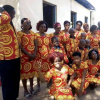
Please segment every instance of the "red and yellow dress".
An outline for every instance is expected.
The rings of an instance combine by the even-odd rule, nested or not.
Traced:
[[[10,23],[11,19],[9,15],[6,11],[3,11],[1,16],[0,17],[0,60],[9,60],[19,58],[19,44],[18,43],[16,31],[14,30]]]
[[[81,33],[85,32],[82,30],[84,29],[80,29],[80,31],[75,30],[75,35],[76,39],[80,39]]]
[[[49,91],[50,95],[53,95],[54,96],[56,100],[73,100],[74,99],[71,89],[72,88],[66,89],[63,88],[67,85],[67,80],[68,74],[71,75],[75,72],[67,65],[62,65],[62,67],[61,71],[58,70],[54,68],[50,69],[45,76],[45,79],[48,81],[52,78],[53,81],[52,86],[51,86]]]
[[[47,34],[44,35],[46,36],[40,36],[40,34],[39,33],[35,33],[36,38],[38,43],[37,46],[38,44],[38,48],[36,57],[34,65],[35,67],[35,73],[38,78],[38,71],[37,67],[38,69],[37,62],[38,61],[40,61],[42,66],[41,71],[43,74],[46,74],[47,72],[50,68],[50,63],[48,57],[50,49],[50,45],[51,41],[49,35]]]
[[[91,84],[92,82],[100,84],[100,76],[98,77],[94,76],[98,73],[99,70],[100,72],[100,60],[96,63],[98,64],[93,65],[95,64],[92,64],[92,60],[87,60],[87,63],[89,67],[88,70],[88,72],[89,74],[87,79]]]
[[[97,50],[98,50],[99,46],[98,42],[100,41],[100,38],[97,34],[96,37],[93,37],[91,33],[89,36],[88,34],[87,40],[88,38],[91,42],[91,47]]]
[[[34,60],[30,61],[29,60],[29,56],[23,53],[21,57],[21,72],[20,70],[21,74],[21,79],[28,79],[34,77],[35,72],[33,64],[34,62]],[[34,42],[35,38],[35,35],[31,30],[29,34],[26,34],[24,33],[21,39],[21,42],[22,46],[28,53],[33,54],[34,52],[35,46]]]
[[[90,31],[86,32],[84,30],[84,33],[86,33],[86,39],[88,36],[89,35],[92,33]]]
[[[50,53],[56,52],[60,52],[61,53],[64,55],[64,60],[67,64],[69,61],[66,54],[65,50],[63,46],[58,46],[58,48],[52,47],[50,51]]]
[[[69,37],[66,42],[66,46],[67,54],[69,58],[72,58],[72,54],[76,51],[76,47],[77,48],[79,43],[77,39],[75,38],[76,39],[72,38]]]
[[[72,86],[76,88],[78,91],[80,89],[82,77],[82,74],[84,70],[88,69],[88,67],[87,62],[81,62],[81,64],[79,70],[75,64],[72,65],[72,68],[77,74],[75,78],[72,83]],[[84,91],[89,85],[89,83],[86,79],[85,77],[85,80],[83,88],[83,93]],[[88,73],[86,76],[87,78]]]
[[[53,36],[57,37],[58,37],[58,38],[60,45],[63,45],[65,43],[64,39],[65,41],[64,36],[60,31],[59,35],[54,35],[54,33],[49,34],[50,38],[55,37]]]

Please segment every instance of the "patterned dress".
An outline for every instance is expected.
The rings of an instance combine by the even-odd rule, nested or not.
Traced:
[[[49,93],[54,96],[56,100],[73,100],[74,98],[72,94],[72,92],[70,88],[68,89],[64,89],[64,88],[67,84],[67,80],[68,74],[71,75],[75,72],[68,66],[67,65],[63,65],[61,71],[57,70],[54,68],[50,69],[46,75],[45,74],[45,78],[48,82],[52,77],[53,82],[51,87],[50,88]]]
[[[69,61],[66,54],[65,50],[63,46],[58,46],[58,48],[52,47],[50,51],[50,53],[52,53],[56,51],[57,52],[63,53],[64,57],[64,60],[67,64]]]
[[[37,67],[38,69],[37,62],[38,61],[40,61],[42,65],[41,72],[44,74],[48,73],[47,72],[50,68],[50,63],[48,57],[48,56],[50,49],[50,45],[51,41],[49,35],[47,34],[44,36],[40,36],[40,34],[39,33],[35,33],[36,38],[38,42],[38,48],[36,58],[34,63],[35,69],[35,73],[38,78],[38,71]]]
[[[28,79],[34,77],[35,72],[33,64],[34,62],[34,60],[30,61],[29,60],[29,56],[23,53],[21,57],[21,72],[20,70],[21,74],[21,79]],[[33,54],[34,53],[35,45],[34,46],[35,35],[31,30],[29,34],[26,34],[24,33],[21,39],[21,42],[22,46],[28,53]]]
[[[77,31],[76,29],[75,35],[76,39],[80,39],[81,33],[85,32],[82,30],[84,29],[80,29],[80,31]]]
[[[90,39],[91,43],[91,47],[97,50],[98,50],[99,46],[98,41],[99,43],[100,39],[98,35],[95,36],[97,37],[93,37],[91,33],[90,35],[88,35],[87,39]]]
[[[9,15],[5,10],[3,13],[2,11],[2,14],[0,18],[0,60],[9,60],[19,58],[19,44],[18,43],[16,31],[14,30],[10,23],[11,19]]]
[[[85,69],[89,69],[88,68],[87,62],[81,62],[81,64],[79,70],[75,64],[73,64],[72,68],[77,74],[75,78],[72,83],[72,86],[76,88],[78,91],[80,89],[82,77],[82,74]],[[87,87],[88,87],[89,83],[86,79],[85,77],[85,80],[83,88],[83,93],[84,91]],[[88,74],[89,73],[87,73],[86,78]]]
[[[79,43],[77,39],[75,38],[76,39],[72,38],[69,37],[66,42],[66,46],[67,54],[69,58],[72,58],[72,54],[75,52],[77,47],[78,47],[78,43]]]
[[[87,60],[87,63],[89,67],[88,70],[88,72],[89,74],[87,79],[91,84],[92,82],[100,84],[100,76],[98,77],[94,76],[98,73],[99,70],[100,72],[100,60],[96,63],[98,64],[93,65],[95,64],[92,64],[92,60]]]

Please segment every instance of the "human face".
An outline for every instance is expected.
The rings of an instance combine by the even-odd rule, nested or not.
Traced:
[[[57,69],[61,68],[62,64],[62,62],[60,58],[58,57],[57,56],[54,60],[54,65],[56,69],[57,67]]]
[[[69,23],[67,23],[64,25],[65,29],[65,30],[69,30],[70,26]]]
[[[71,32],[69,33],[71,37],[74,37],[75,33],[74,29],[73,31],[69,31]]]
[[[97,33],[97,29],[96,29],[91,33],[96,34]]]
[[[87,41],[86,44],[87,47],[90,47],[91,43],[90,41]]]
[[[55,32],[58,33],[59,33],[61,29],[61,25],[59,25],[55,28]]]
[[[86,39],[86,35],[84,33],[82,36],[81,34],[81,39],[85,39],[84,40]]]
[[[81,29],[81,23],[77,23],[76,25],[76,29],[79,30]]]
[[[31,23],[28,19],[24,21],[22,25],[23,29],[28,29],[28,31],[31,25]]]
[[[81,57],[77,56],[74,56],[73,59],[74,64],[79,65],[81,61]]]
[[[58,39],[54,39],[53,41],[53,45],[56,47],[60,46],[59,45],[59,43]]]
[[[39,28],[39,32],[44,33],[46,30],[46,24],[41,24]]]
[[[87,43],[83,42],[78,45],[83,49],[85,48],[86,44]]]
[[[11,12],[10,14],[9,12],[9,14],[11,18],[11,20],[15,17],[15,13],[16,13],[14,8]]]
[[[87,26],[86,24],[84,27],[85,32],[88,32],[89,28],[88,24]]]
[[[91,54],[91,58],[95,60],[97,59],[97,54],[94,50]]]

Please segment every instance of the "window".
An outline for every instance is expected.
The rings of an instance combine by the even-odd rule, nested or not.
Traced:
[[[71,16],[72,28],[76,28],[76,26],[77,14],[75,12],[71,11]]]
[[[85,17],[85,23],[88,23],[88,17]]]
[[[56,6],[46,2],[43,2],[43,20],[47,22],[48,23],[48,27],[51,28],[53,28],[53,26],[56,21]]]

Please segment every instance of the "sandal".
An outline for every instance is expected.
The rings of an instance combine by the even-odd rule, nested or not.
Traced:
[[[25,97],[30,99],[32,96],[30,93],[28,94],[24,94]]]
[[[38,92],[33,90],[29,92],[32,94],[35,95],[39,94],[38,93]]]

